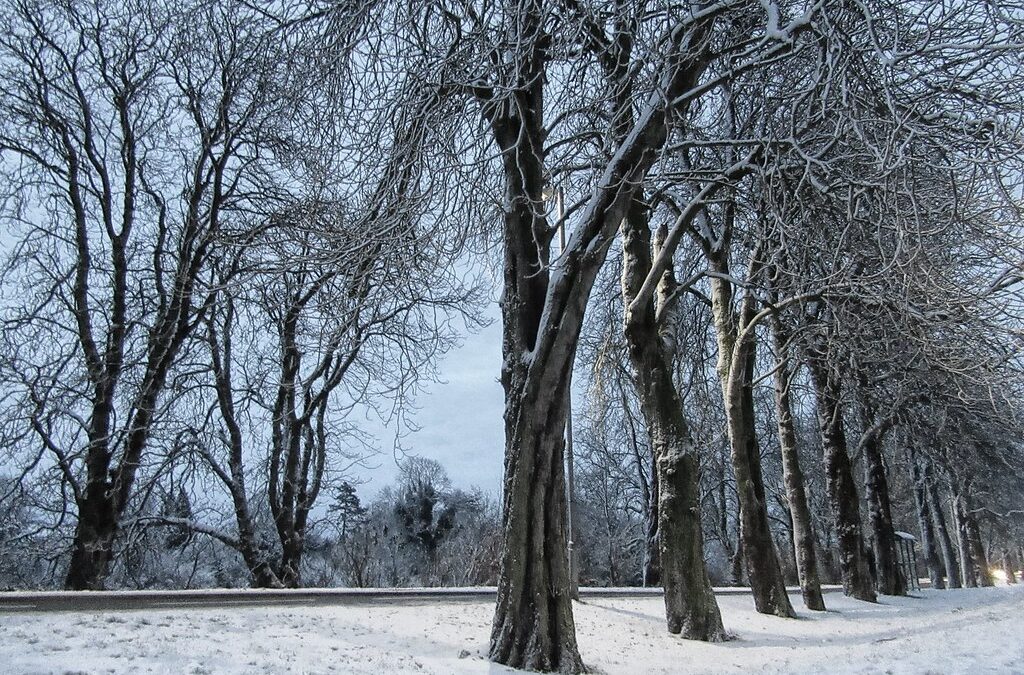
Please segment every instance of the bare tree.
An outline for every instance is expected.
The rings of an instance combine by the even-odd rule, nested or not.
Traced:
[[[101,588],[110,564],[119,522],[128,506],[155,427],[162,413],[168,378],[187,339],[207,309],[211,292],[201,280],[219,240],[246,226],[246,213],[265,207],[251,203],[252,187],[259,184],[262,201],[274,200],[275,184],[268,156],[255,148],[282,116],[287,103],[277,98],[263,58],[268,47],[257,27],[215,8],[186,5],[173,10],[142,3],[13,3],[3,15],[10,28],[2,40],[4,90],[0,100],[7,123],[0,139],[9,186],[4,217],[21,239],[9,261],[4,281],[25,288],[24,302],[6,311],[4,331],[17,350],[6,357],[5,379],[21,393],[14,413],[36,433],[38,447],[51,456],[61,481],[73,493],[77,522],[66,587]],[[216,27],[223,29],[214,43],[201,40]]]

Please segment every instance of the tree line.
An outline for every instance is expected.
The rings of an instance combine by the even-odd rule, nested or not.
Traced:
[[[896,545],[897,531],[916,531],[933,586],[988,585],[998,565],[1009,575],[1022,564],[1021,372],[1023,8],[1012,2],[566,0],[264,3],[198,0],[162,7],[143,2],[13,0],[2,11],[9,29],[0,39],[4,245],[0,404],[3,408],[3,560],[17,560],[18,583],[61,576],[67,589],[102,588],[114,574],[126,586],[152,551],[189,549],[198,569],[234,565],[215,582],[259,585],[495,583],[499,590],[489,656],[502,664],[542,671],[581,672],[571,605],[576,572],[589,583],[662,585],[668,630],[690,639],[720,641],[726,636],[711,581],[749,584],[758,612],[794,617],[785,583],[796,580],[808,609],[825,609],[820,584],[838,579],[847,595],[867,601],[908,592]],[[400,486],[364,510],[346,476],[376,442],[357,423],[368,414],[411,427],[410,403],[463,333],[483,324],[489,292],[500,285],[505,412],[504,487],[500,504],[450,488],[439,466],[409,459]],[[572,418],[577,491],[566,495],[566,431]]]

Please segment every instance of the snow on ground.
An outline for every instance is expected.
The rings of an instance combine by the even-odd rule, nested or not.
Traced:
[[[386,606],[250,607],[0,614],[0,673],[498,673],[511,671],[489,663],[485,657],[493,603],[476,599]],[[829,613],[809,613],[793,598],[800,618],[788,620],[756,614],[749,595],[719,596],[725,623],[736,639],[716,645],[683,641],[665,633],[661,598],[592,598],[575,608],[579,645],[587,666],[600,673],[1024,673],[1024,585],[1013,587],[919,592],[908,598],[883,597],[879,604],[862,603],[836,594],[826,595]]]

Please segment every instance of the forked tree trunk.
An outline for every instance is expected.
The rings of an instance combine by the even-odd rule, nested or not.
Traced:
[[[785,351],[787,339],[777,318],[771,321],[772,334],[777,362],[775,376],[775,397],[780,445],[786,494],[789,505],[793,529],[793,543],[795,564],[804,604],[810,610],[825,611],[825,606],[821,590],[815,551],[815,537],[805,487],[805,483],[799,460],[796,434],[789,391],[793,373],[787,364]]]
[[[508,70],[511,78],[494,89],[478,88],[482,109],[501,152],[506,193],[503,229],[504,259],[502,384],[505,392],[505,470],[502,554],[495,615],[491,634],[490,659],[512,667],[547,671],[580,672],[584,667],[577,648],[571,607],[564,513],[565,503],[563,466],[566,392],[587,302],[616,230],[625,218],[639,188],[667,140],[672,116],[681,112],[677,99],[694,85],[707,66],[708,36],[717,17],[712,13],[672,32],[661,80],[620,140],[579,218],[553,275],[550,264],[551,229],[543,212],[543,194],[547,177],[544,162],[544,85],[549,37],[546,33],[546,13],[538,1],[521,2],[510,37],[519,46],[509,52],[518,61]],[[662,495],[671,490],[663,480],[659,486]]]
[[[672,380],[671,351],[659,330],[653,299],[633,310],[629,309],[651,268],[651,250],[650,231],[640,206],[635,203],[621,225],[623,245],[622,291],[626,309],[625,333],[630,360],[655,459],[658,489],[658,524],[660,561],[668,631],[690,639],[717,641],[724,639],[722,620],[704,563],[699,484],[699,462],[682,409],[682,402]],[[666,273],[659,285],[659,299],[670,297],[675,285],[671,273]]]
[[[743,300],[738,317],[732,307],[732,284],[718,276],[711,278],[712,292],[711,296],[718,349],[718,371],[724,399],[732,461],[740,504],[740,525],[747,575],[758,612],[785,617],[796,617],[787,594],[783,574],[769,524],[759,448],[756,436],[752,386],[756,343],[753,330],[745,330],[756,311],[755,299],[748,293]],[[710,251],[709,261],[715,272],[728,276],[729,271],[726,259]]]
[[[505,393],[505,456],[503,498],[503,542],[495,612],[490,642],[490,660],[516,668],[540,671],[583,672],[583,663],[578,651],[572,611],[565,513],[564,439],[568,378],[583,317],[583,305],[567,308],[561,330],[540,334],[548,292],[549,229],[540,207],[544,184],[541,122],[542,86],[539,76],[522,94],[520,117],[504,117],[500,111],[491,112],[491,125],[503,153],[507,196],[504,230],[503,353],[502,382]]]
[[[840,381],[817,356],[807,359],[817,398],[817,415],[822,440],[826,477],[826,484],[839,546],[839,559],[845,595],[865,601],[875,602],[877,597],[863,541],[859,503],[851,462],[848,454],[840,398]]]
[[[922,556],[928,571],[932,589],[945,589],[945,584],[941,568],[930,506],[927,495],[924,470],[912,444],[908,448],[908,456],[911,467],[914,486],[914,496],[922,550]]]

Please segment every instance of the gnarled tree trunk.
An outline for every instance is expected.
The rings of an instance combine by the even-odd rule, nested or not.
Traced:
[[[114,503],[110,498],[102,495],[102,487],[99,495],[92,495],[78,504],[79,515],[75,533],[72,555],[64,587],[69,590],[102,590],[113,555],[113,545],[117,530],[117,517]]]

